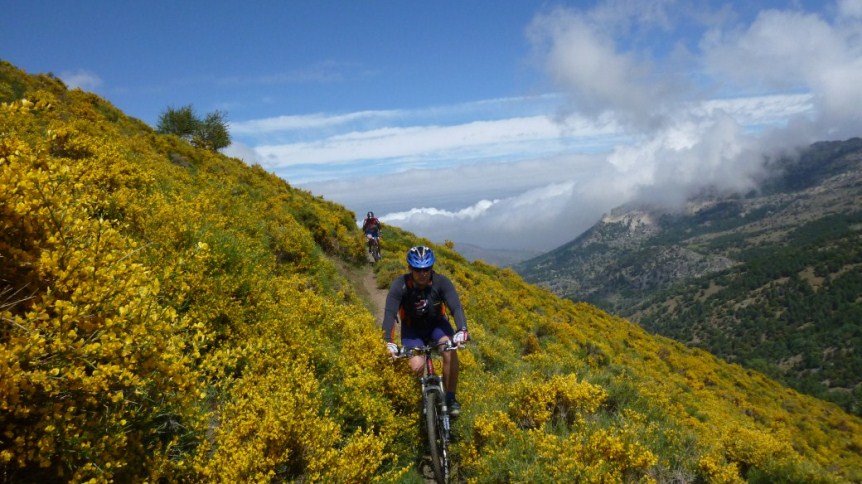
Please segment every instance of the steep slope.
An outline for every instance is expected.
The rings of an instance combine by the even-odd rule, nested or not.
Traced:
[[[91,94],[68,90],[51,76],[27,76],[6,63],[0,64],[0,311],[0,469],[5,480],[285,480],[349,482],[409,480],[420,445],[416,430],[418,399],[414,379],[385,356],[376,322],[336,265],[363,263],[362,238],[349,211],[294,188],[257,167],[188,146],[178,138],[161,136]],[[850,481],[862,479],[862,421],[829,404],[796,393],[760,375],[657,336],[588,305],[571,303],[525,282],[513,272],[467,261],[449,247],[437,246],[438,270],[452,277],[462,297],[475,343],[461,354],[464,414],[456,424],[459,479],[482,481],[554,481],[677,480]],[[429,243],[392,227],[383,246],[384,259],[374,267],[380,286],[404,270],[401,256],[411,244]]]
[[[806,392],[841,403],[846,409],[862,413],[862,355],[856,350],[862,342],[862,248],[862,141],[859,137],[843,142],[816,143],[797,158],[777,161],[781,175],[766,182],[762,190],[744,197],[706,198],[690,203],[685,213],[666,214],[653,210],[631,207],[618,209],[577,240],[518,267],[526,279],[547,286],[564,297],[587,301],[640,322],[647,329],[704,348],[723,357],[766,372]]]
[[[408,376],[395,372],[380,351],[366,351],[380,344],[371,316],[328,258],[336,256],[351,264],[364,260],[362,240],[350,211],[293,188],[257,167],[192,147],[177,138],[161,136],[89,93],[68,90],[50,76],[26,76],[5,63],[0,66],[0,93],[7,97],[0,113],[0,318],[0,464],[5,481],[159,478],[240,481],[268,478],[349,481],[401,475],[409,455],[412,432],[398,424],[411,401]]]

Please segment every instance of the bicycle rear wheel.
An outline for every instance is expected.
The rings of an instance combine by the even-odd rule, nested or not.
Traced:
[[[448,460],[447,445],[445,433],[441,419],[438,413],[440,396],[437,392],[427,392],[425,402],[425,411],[428,440],[431,454],[432,466],[435,476],[437,482],[441,484],[448,482]]]

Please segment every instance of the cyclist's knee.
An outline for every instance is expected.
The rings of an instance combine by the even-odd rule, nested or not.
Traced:
[[[417,372],[422,372],[424,365],[424,358],[420,356],[415,356],[409,359],[409,365],[412,371]]]

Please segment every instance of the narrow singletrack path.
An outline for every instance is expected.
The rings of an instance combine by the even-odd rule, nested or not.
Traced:
[[[364,273],[361,281],[364,292],[368,294],[370,299],[372,313],[378,323],[382,322],[386,299],[388,293],[388,289],[378,289],[375,275],[373,271],[369,266],[363,270]]]
[[[350,282],[357,294],[374,317],[378,326],[382,321],[388,289],[388,283],[386,289],[378,289],[375,275],[369,257],[369,264],[365,264],[360,266],[351,266],[336,258],[331,259],[338,269],[341,274]]]

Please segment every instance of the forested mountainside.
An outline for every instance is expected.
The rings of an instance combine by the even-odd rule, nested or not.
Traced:
[[[375,319],[336,266],[364,263],[362,237],[350,211],[289,185],[258,167],[193,147],[176,137],[160,135],[93,94],[68,89],[51,75],[27,75],[7,63],[0,63],[0,380],[0,475],[4,481],[193,481],[416,482],[415,461],[421,450],[417,429],[419,399],[415,380],[387,357]],[[448,246],[436,246],[438,271],[449,275],[461,293],[474,341],[462,356],[461,417],[455,424],[457,479],[479,482],[620,481],[770,481],[825,482],[862,480],[862,420],[833,405],[798,393],[759,374],[643,330],[587,304],[576,304],[528,284],[512,271],[467,261]],[[404,270],[403,255],[409,245],[428,242],[390,226],[376,274],[381,287]]]
[[[862,413],[862,263],[862,139],[856,138],[845,141],[816,143],[796,157],[778,160],[772,168],[780,174],[768,180],[758,192],[742,196],[696,200],[684,213],[666,214],[648,209],[628,207],[617,210],[573,242],[516,267],[525,279],[548,287],[561,296],[586,301],[640,323],[646,329],[707,350],[726,359],[766,373],[806,393],[837,402],[856,415]]]

